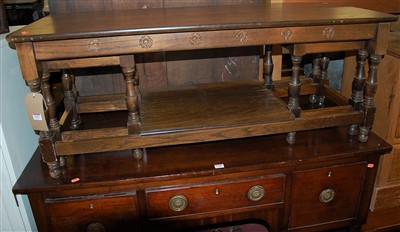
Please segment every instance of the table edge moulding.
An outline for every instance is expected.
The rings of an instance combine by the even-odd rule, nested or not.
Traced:
[[[44,121],[44,128],[32,126],[40,133],[39,145],[43,160],[48,165],[51,175],[56,178],[60,176],[60,168],[65,162],[65,156],[71,155],[131,149],[136,157],[141,158],[144,148],[232,139],[280,133],[287,133],[288,144],[294,144],[296,132],[327,127],[349,125],[349,133],[354,134],[358,131],[360,141],[366,141],[373,123],[375,109],[374,96],[377,85],[377,70],[379,62],[386,51],[390,23],[398,18],[389,14],[351,7],[334,7],[317,5],[285,4],[264,4],[260,6],[221,6],[133,10],[91,13],[77,13],[49,15],[7,36],[8,41],[16,47],[23,77],[34,96],[42,96],[45,104],[27,105],[30,121]],[[248,82],[203,84],[159,90],[139,89],[140,78],[135,67],[135,54],[156,52],[248,46],[264,46],[263,83],[257,80]],[[358,66],[353,83],[353,95],[349,101],[329,89],[326,84],[327,77],[326,72],[329,60],[325,57],[320,58],[320,76],[314,78],[313,82],[303,82],[299,72],[301,59],[307,52],[312,54],[348,50],[358,50]],[[120,66],[125,78],[126,94],[113,96],[79,97],[74,84],[74,77],[69,69],[102,66]],[[281,83],[272,82],[273,63],[270,58],[272,45],[286,46],[291,53],[293,66],[291,80]],[[125,112],[125,119],[118,120],[115,127],[110,126],[98,128],[80,128],[85,113],[101,113],[110,111]],[[50,72],[62,70],[65,113],[62,118],[58,116],[54,97],[49,84]],[[298,96],[313,93],[321,106],[316,109],[301,110]],[[337,107],[321,107],[327,95],[333,96]],[[366,78],[364,71],[366,57],[370,58],[370,70]],[[44,112],[38,118],[37,112]]]

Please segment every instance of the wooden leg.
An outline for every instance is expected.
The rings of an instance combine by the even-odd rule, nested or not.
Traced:
[[[311,77],[312,77],[314,83],[320,83],[321,63],[321,54],[314,54],[312,66],[312,73]],[[311,104],[315,104],[318,103],[318,95],[317,93],[315,94],[310,95],[309,100]]]
[[[368,52],[364,50],[359,50],[356,57],[357,61],[356,74],[354,77],[352,84],[352,96],[350,100],[349,99],[349,104],[353,107],[353,111],[360,111],[361,109],[361,105],[363,101],[363,91],[365,80],[365,68],[366,60],[368,56]],[[348,133],[351,135],[356,135],[358,131],[358,124],[354,124],[349,126]]]
[[[292,78],[290,82],[289,81],[289,86],[288,90],[289,98],[288,107],[294,115],[296,117],[300,117],[301,113],[301,110],[299,102],[299,98],[301,85],[300,80],[300,65],[302,58],[302,56],[296,56],[292,55],[292,65],[293,63],[292,72]],[[289,144],[293,144],[294,143],[296,138],[295,137],[296,133],[294,132],[289,132],[287,136],[287,140]]]
[[[319,83],[319,81],[321,70],[321,54],[314,54],[312,68],[312,74],[313,82],[315,83]]]
[[[323,85],[327,84],[328,82],[328,73],[329,59],[327,56],[323,56],[320,61],[321,62],[320,65],[321,69],[320,76],[318,84],[318,105],[319,107],[323,107],[324,105],[325,97]]]
[[[290,82],[289,83],[289,90],[288,88],[289,98],[288,107],[291,111],[296,117],[300,117],[301,111],[301,109],[299,103],[299,97],[301,85],[299,76],[300,74],[300,65],[302,58],[301,56],[296,56],[292,55],[292,61],[293,65],[292,70],[292,77]]]
[[[52,178],[56,178],[60,177],[61,173],[61,172],[54,145],[55,141],[54,137],[55,137],[51,130],[47,131],[40,131],[39,145],[41,153],[42,159],[48,166],[50,175]]]
[[[126,89],[126,103],[128,111],[128,120],[127,122],[128,134],[139,134],[141,131],[140,125],[139,108],[139,104],[140,98],[138,85],[139,79],[136,69],[135,64],[134,57],[132,54],[127,56],[121,56],[120,61],[124,77],[125,77]],[[143,156],[143,149],[133,149],[132,152],[133,157],[140,160]]]
[[[69,70],[62,70],[62,82],[64,94],[64,102],[65,110],[70,113],[72,118],[71,120],[70,129],[75,130],[79,129],[81,128],[81,124],[80,115],[78,114],[77,107],[77,99],[78,95],[75,87],[74,76],[73,76],[71,71]],[[65,166],[66,164],[66,156],[59,156],[60,167],[61,166]]]
[[[60,125],[57,116],[56,105],[54,97],[51,91],[51,87],[49,83],[50,74],[47,72],[45,72],[42,77],[41,84],[42,93],[48,109],[49,119],[49,124],[50,128],[54,133],[57,139],[60,138]]]
[[[49,124],[50,130],[53,134],[48,136],[53,137],[54,141],[58,141],[61,140],[61,131],[60,129],[61,127],[58,120],[57,115],[56,105],[54,97],[51,91],[51,86],[49,83],[50,74],[47,70],[43,74],[41,81],[41,87],[44,99],[45,100],[48,112],[49,120]],[[61,166],[65,166],[66,162],[65,157],[58,157],[60,167]],[[54,167],[53,163],[51,166]]]
[[[265,51],[263,68],[263,72],[264,86],[268,89],[274,90],[274,84],[272,78],[273,70],[274,66],[272,58],[272,45],[266,45],[265,47]]]
[[[70,127],[72,130],[76,130],[80,128],[81,126],[81,120],[77,110],[77,99],[78,97],[76,89],[74,85],[74,78],[70,70],[62,70],[62,82],[64,93],[64,100],[65,110],[71,114],[72,118]]]
[[[364,99],[361,105],[361,110],[364,114],[363,120],[360,126],[359,141],[364,142],[368,141],[368,134],[372,127],[374,120],[376,110],[375,103],[374,99],[377,88],[377,70],[380,62],[383,57],[379,55],[371,54],[370,57],[369,74],[364,87]]]
[[[138,102],[139,104],[139,99],[137,91],[138,91],[137,85],[138,83],[135,66],[135,63],[133,55],[128,56],[121,56],[120,58],[123,74],[125,78],[126,90],[126,103],[128,111],[128,120],[127,125],[129,134],[139,134],[141,130],[140,129],[140,124],[139,109]]]
[[[53,178],[58,178],[61,174],[61,172],[54,145],[55,141],[55,134],[51,129],[50,125],[50,130],[46,131],[40,131],[39,134],[40,135],[39,140],[39,146],[43,162],[44,162],[48,165],[49,169],[50,176]],[[40,79],[35,79],[27,81],[27,83],[32,93],[41,93],[41,84],[43,84]],[[46,121],[49,120],[47,124],[50,124],[50,111],[48,106],[44,111],[45,115]],[[44,96],[46,103],[52,99],[47,96]],[[44,84],[44,88],[47,88],[46,84]],[[44,92],[49,91],[45,89]]]

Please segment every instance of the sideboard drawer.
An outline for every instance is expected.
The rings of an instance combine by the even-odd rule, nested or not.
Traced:
[[[133,231],[137,230],[137,215],[136,198],[134,192],[123,194],[116,196],[106,196],[102,195],[73,197],[69,198],[50,198],[46,199],[47,208],[49,213],[50,222],[52,231],[127,231]]]
[[[366,171],[366,163],[362,162],[348,165],[334,166],[325,168],[295,172],[293,176],[293,180],[289,226],[290,228],[294,228],[315,225],[337,221],[353,219],[356,215]]]
[[[172,216],[185,215],[231,209],[270,204],[282,203],[284,198],[285,175],[276,175],[274,176],[267,176],[251,179],[239,180],[235,181],[210,183],[202,185],[161,189],[154,189],[146,191],[148,206],[148,214],[150,218],[159,218]]]

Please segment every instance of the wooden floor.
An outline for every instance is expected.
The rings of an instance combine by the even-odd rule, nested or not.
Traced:
[[[381,232],[389,232],[400,231],[400,207],[399,207],[394,208],[377,210],[373,212],[369,212],[367,223],[363,226],[361,231],[366,232],[378,231]]]

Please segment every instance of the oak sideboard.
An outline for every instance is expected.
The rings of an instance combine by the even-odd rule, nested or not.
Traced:
[[[298,139],[294,145],[288,146],[284,134],[273,135],[232,140],[146,149],[143,160],[133,159],[129,151],[119,151],[69,157],[66,165],[61,168],[61,176],[55,179],[50,176],[38,150],[34,155],[14,187],[14,193],[28,195],[39,231],[201,231],[212,228],[215,230],[229,226],[232,230],[244,224],[254,224],[261,225],[271,231],[320,231],[346,228],[357,232],[366,219],[380,156],[391,149],[391,146],[372,133],[367,142],[359,142],[356,136],[347,135],[345,126],[324,129],[299,132]]]

